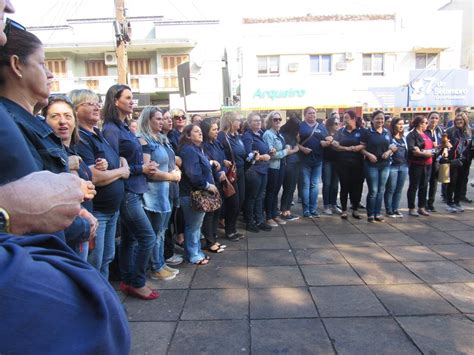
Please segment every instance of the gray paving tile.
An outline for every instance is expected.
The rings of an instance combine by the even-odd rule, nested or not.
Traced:
[[[375,234],[368,234],[368,237],[381,246],[407,246],[420,245],[417,241],[402,233],[379,233]]]
[[[407,267],[423,280],[429,283],[461,282],[470,282],[474,281],[474,275],[461,268],[457,265],[449,261],[432,261],[430,262],[404,262],[403,264]]]
[[[288,224],[284,226],[284,230],[285,230],[287,236],[306,236],[323,235],[323,233],[318,227],[313,224],[303,225],[298,225]]]
[[[472,354],[474,347],[474,323],[463,316],[430,316],[426,317],[399,317],[398,320],[404,329],[424,354]]]
[[[393,256],[393,257],[399,261],[445,261],[445,258],[436,253],[428,247],[419,245],[417,246],[388,246],[383,248]]]
[[[296,250],[294,251],[296,259],[300,265],[307,265],[330,264],[346,264],[345,260],[335,247],[328,248],[309,249],[301,250]]]
[[[441,221],[431,221],[430,226],[431,226],[440,230],[441,231],[448,231],[446,232],[455,231],[467,231],[472,230],[472,227],[463,223],[461,223],[458,221],[450,221],[445,220]]]
[[[316,317],[318,316],[316,308],[306,287],[298,288],[276,288],[254,289],[249,289],[250,307],[250,319],[288,318],[295,318]]]
[[[303,274],[308,284],[312,286],[346,285],[359,285],[363,283],[359,276],[355,273],[349,265],[345,264],[330,264],[328,265],[305,265],[301,266]]]
[[[196,266],[187,264],[190,266],[188,267],[184,267],[180,265],[176,267],[180,270],[180,273],[172,280],[165,281],[161,280],[156,280],[150,279],[152,278],[147,279],[147,283],[153,288],[160,290],[165,289],[187,289],[190,285],[196,269]]]
[[[170,343],[176,324],[175,322],[131,322],[130,327],[132,343],[131,346],[131,355],[140,354],[140,355],[147,354],[165,354]]]
[[[248,250],[263,249],[288,249],[290,248],[288,243],[286,237],[282,237],[264,236],[266,237],[249,238],[248,243]]]
[[[331,242],[324,236],[320,235],[321,236],[301,236],[297,237],[289,236],[288,238],[291,248],[296,249],[301,249],[320,248],[324,248],[332,246]]]
[[[249,288],[282,287],[294,287],[305,286],[304,280],[298,267],[296,266],[269,266],[265,267],[249,267],[248,270]]]
[[[359,230],[367,234],[389,233],[394,233],[399,232],[396,228],[388,223],[368,223],[364,220],[365,223],[362,223],[357,226]],[[365,215],[364,218],[366,218]]]
[[[196,273],[192,283],[192,288],[247,288],[248,283],[247,278],[247,267],[212,267],[211,264],[203,267],[199,267],[196,271]]]
[[[394,320],[390,318],[327,318],[322,320],[326,327],[335,347],[339,354],[359,354],[363,355],[370,354],[420,354],[416,348],[406,336],[402,330]]]
[[[208,290],[190,290],[181,317],[182,320],[206,320],[229,319],[248,319],[249,298],[247,289],[210,289]]]
[[[214,321],[180,321],[170,347],[169,354],[245,354],[250,353],[250,332],[248,320],[216,320]]]
[[[471,244],[474,244],[474,234],[472,228],[470,230],[464,231],[448,231],[448,234],[454,237]]]
[[[467,244],[454,244],[452,245],[439,245],[431,246],[431,250],[432,249],[440,254],[446,258],[451,260],[455,260],[474,259],[474,246]]]
[[[330,342],[320,320],[318,319],[281,319],[277,320],[251,320],[252,354],[329,354],[334,353]]]
[[[296,265],[294,254],[289,250],[286,249],[282,250],[248,250],[248,266],[283,266]]]
[[[188,290],[159,290],[160,296],[157,300],[145,301],[130,297],[127,297],[124,302],[124,305],[127,311],[128,319],[131,321],[160,321],[177,320],[183,306],[187,291]]]
[[[385,306],[395,315],[415,315],[450,314],[460,313],[435,292],[426,285],[418,284],[413,284],[411,285],[388,285],[370,286],[374,291]]]
[[[393,257],[380,247],[376,246],[372,246],[370,247],[343,247],[337,248],[340,252],[346,259],[350,263],[368,263],[372,262],[377,263],[390,262],[394,262],[396,261]]]
[[[422,283],[422,281],[414,275],[406,268],[402,265],[398,263],[358,263],[353,265],[354,268],[365,282],[369,285],[384,284],[401,284]]]
[[[455,261],[456,264],[468,271],[474,274],[474,259],[470,260],[461,260]]]
[[[237,250],[229,250],[227,246],[225,251],[221,253],[216,254],[210,253],[209,254],[212,258],[212,266],[219,267],[228,266],[226,267],[237,266],[247,266],[247,251]],[[228,246],[233,242],[229,242],[225,244]]]
[[[327,234],[328,238],[333,242],[336,247],[356,246],[376,246],[375,242],[373,241],[365,235],[361,233],[350,233],[348,234]]]
[[[343,317],[366,316],[386,316],[388,314],[382,305],[377,299],[369,288],[365,286],[338,286],[316,287],[311,287],[310,290],[318,308],[321,317]]]
[[[436,284],[432,285],[441,295],[455,306],[462,312],[467,313],[474,313],[474,283],[450,283],[448,284]]]
[[[321,230],[327,235],[348,234],[357,234],[362,232],[356,227],[348,222],[345,223],[340,225],[329,224],[320,226]]]
[[[453,237],[444,232],[434,231],[424,231],[418,232],[409,230],[405,232],[405,233],[412,238],[424,245],[448,244],[463,243],[458,239]]]

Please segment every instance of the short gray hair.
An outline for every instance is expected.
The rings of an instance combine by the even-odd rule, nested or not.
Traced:
[[[75,107],[80,104],[86,102],[94,101],[100,99],[99,95],[93,91],[88,89],[76,89],[71,91],[68,95],[72,103]]]

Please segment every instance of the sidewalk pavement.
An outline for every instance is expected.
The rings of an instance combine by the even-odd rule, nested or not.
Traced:
[[[442,205],[437,205],[440,212],[428,217],[409,217],[404,209],[405,218],[387,219],[385,223],[370,224],[364,219],[343,221],[337,215],[311,219],[305,218],[274,229],[270,232],[248,233],[247,238],[238,242],[227,242],[226,252],[212,255],[210,265],[197,267],[187,264],[179,267],[180,273],[175,280],[158,282],[150,279],[149,284],[158,289],[161,295],[156,301],[140,301],[120,294],[128,313],[132,335],[132,354],[252,354],[275,353],[304,354],[382,354],[455,353],[474,354],[474,206],[469,206],[464,213],[446,214]]]

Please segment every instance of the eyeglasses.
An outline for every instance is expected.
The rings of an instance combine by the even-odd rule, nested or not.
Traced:
[[[12,27],[18,30],[25,31],[26,31],[26,27],[25,27],[17,22],[8,18],[7,17],[5,25],[4,30],[5,35],[8,36],[10,32]]]
[[[183,115],[177,115],[173,117],[174,119],[179,120],[184,120],[187,118]]]
[[[101,107],[102,109],[102,103],[98,102],[85,102],[78,104],[77,107],[84,105],[86,105],[90,107],[96,107],[100,109]]]
[[[277,122],[281,122],[282,120],[282,118],[276,118],[278,117],[272,119],[274,120],[272,121]]]

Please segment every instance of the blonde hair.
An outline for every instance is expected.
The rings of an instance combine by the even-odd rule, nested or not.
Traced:
[[[228,132],[230,129],[233,121],[237,119],[238,117],[238,113],[234,111],[229,111],[224,113],[221,119],[220,128],[221,131]]]
[[[265,119],[265,127],[267,130],[272,128],[273,119],[277,114],[281,116],[280,112],[276,111],[270,111],[272,112],[268,113]]]
[[[86,102],[95,101],[95,100],[99,101],[100,98],[98,94],[97,95],[94,91],[87,89],[76,89],[71,91],[68,95],[73,105],[76,107],[80,104]]]
[[[140,135],[147,139],[157,140],[161,142],[160,135],[153,132],[151,128],[150,121],[153,116],[158,112],[162,113],[161,109],[155,106],[146,106],[142,111],[138,119],[138,128],[137,130]]]

